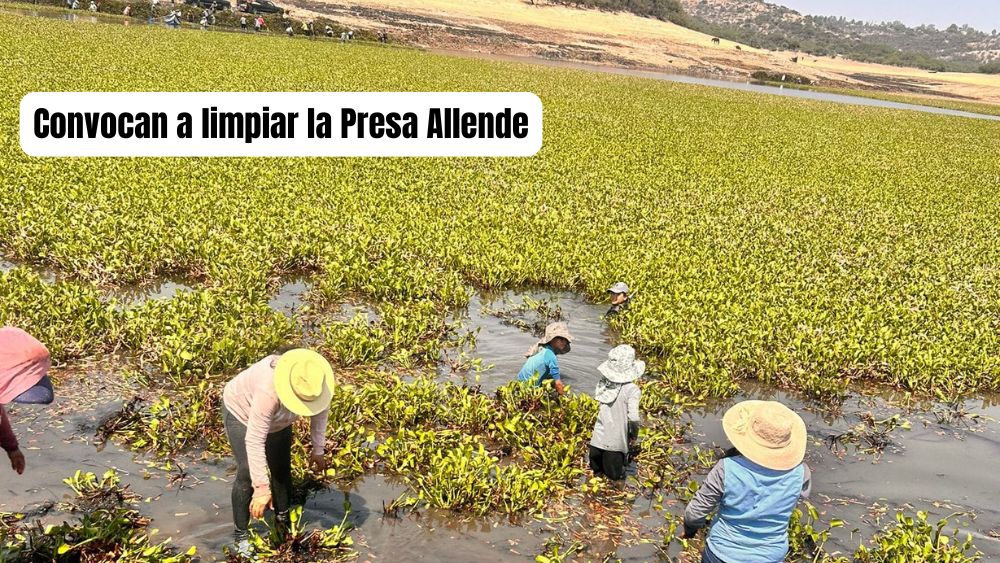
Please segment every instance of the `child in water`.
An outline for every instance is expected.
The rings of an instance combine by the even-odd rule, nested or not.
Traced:
[[[546,328],[544,337],[531,347],[526,354],[527,359],[518,375],[518,381],[527,382],[534,380],[536,386],[542,385],[545,380],[552,380],[559,394],[565,393],[565,389],[561,379],[557,356],[567,353],[571,350],[572,337],[565,322],[550,323]]]

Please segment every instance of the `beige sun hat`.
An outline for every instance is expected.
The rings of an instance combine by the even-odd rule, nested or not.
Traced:
[[[528,351],[524,356],[528,357],[532,356],[538,352],[541,346],[549,343],[557,337],[565,338],[569,342],[573,342],[573,338],[569,331],[567,322],[555,322],[547,325],[545,331],[544,336],[537,341]]]
[[[801,463],[805,455],[807,433],[805,423],[799,415],[780,402],[773,401],[745,400],[731,407],[724,415],[722,421],[724,432],[735,448],[748,459],[764,467],[775,470],[790,470]]]
[[[327,360],[317,352],[306,349],[295,349],[280,355],[274,369],[274,383],[278,399],[285,408],[297,415],[307,417],[315,416],[330,406],[335,379],[332,368]]]

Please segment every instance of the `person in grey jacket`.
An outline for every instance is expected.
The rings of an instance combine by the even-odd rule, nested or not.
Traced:
[[[603,376],[595,391],[595,398],[599,403],[599,410],[589,447],[589,464],[595,475],[618,481],[625,479],[625,470],[630,444],[637,438],[640,423],[639,404],[642,390],[634,383],[645,372],[645,363],[635,359],[635,350],[629,345],[620,345],[609,352],[609,359],[597,368]]]

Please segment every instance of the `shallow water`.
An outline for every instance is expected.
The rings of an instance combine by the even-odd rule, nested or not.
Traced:
[[[937,423],[935,417],[925,409],[902,415],[912,423],[912,430],[896,429],[890,435],[896,446],[889,448],[877,462],[873,456],[856,453],[851,447],[840,457],[832,451],[827,440],[860,422],[859,414],[871,411],[878,420],[902,411],[880,398],[854,396],[844,404],[843,415],[831,418],[790,394],[759,387],[748,387],[736,397],[686,414],[694,424],[693,440],[722,447],[730,446],[721,427],[721,416],[732,404],[745,399],[779,400],[801,414],[806,423],[809,439],[806,460],[813,472],[813,493],[810,500],[826,514],[825,519],[838,518],[846,520],[848,524],[834,533],[834,545],[845,553],[857,548],[857,540],[850,537],[851,528],[860,527],[864,536],[870,536],[875,528],[867,509],[877,502],[890,508],[884,521],[892,521],[895,508],[909,505],[940,518],[957,511],[971,510],[977,514],[976,520],[960,529],[972,533],[977,547],[990,556],[1000,556],[1000,541],[987,535],[992,530],[1000,530],[1000,492],[996,471],[996,461],[1000,455],[1000,427],[994,420],[968,428]],[[1000,420],[1000,407],[995,398],[965,401],[967,410]]]
[[[149,283],[128,286],[114,290],[110,293],[110,297],[116,299],[120,307],[125,309],[137,307],[151,300],[163,300],[172,298],[179,293],[193,291],[195,283],[190,280],[168,277]]]
[[[789,88],[751,81],[739,81],[707,78],[649,70],[599,65],[573,61],[544,59],[532,57],[461,51],[442,49],[431,50],[441,54],[524,63],[562,68],[567,68],[690,84],[821,101],[843,104],[906,110],[944,115],[991,120],[1000,120],[1000,116],[884,100],[842,94],[838,94],[794,88]]]
[[[610,305],[592,303],[572,292],[553,292],[549,291],[527,292],[508,291],[501,294],[485,296],[475,295],[467,308],[456,316],[463,326],[462,331],[476,333],[476,345],[470,355],[481,359],[484,367],[493,366],[482,375],[479,382],[483,391],[489,393],[515,379],[526,358],[524,354],[538,339],[530,333],[505,323],[496,316],[489,314],[489,310],[507,310],[523,303],[525,295],[537,300],[544,300],[562,308],[562,319],[567,322],[571,334],[574,338],[570,352],[557,357],[564,382],[576,391],[592,393],[600,377],[597,366],[607,359],[607,354],[615,344],[616,336],[602,317]]]
[[[269,307],[288,316],[292,316],[302,308],[307,294],[312,289],[312,285],[304,275],[287,280],[280,288],[275,296],[269,300]]]

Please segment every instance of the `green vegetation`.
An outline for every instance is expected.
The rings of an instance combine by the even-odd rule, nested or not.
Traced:
[[[509,384],[490,397],[471,387],[434,381],[440,356],[470,344],[452,319],[475,291],[540,286],[602,297],[609,283],[624,278],[637,292],[628,312],[611,322],[649,361],[636,490],[684,501],[696,487],[693,476],[711,465],[712,455],[685,440],[682,410],[710,396],[729,395],[742,380],[760,380],[833,398],[852,385],[879,384],[950,399],[1000,387],[1000,285],[996,182],[1000,177],[998,123],[827,104],[610,76],[459,59],[355,44],[336,49],[315,41],[146,28],[80,25],[1,14],[0,45],[10,54],[0,93],[0,252],[23,265],[0,275],[0,321],[31,330],[66,363],[112,351],[122,353],[158,399],[131,402],[99,430],[163,461],[189,451],[226,452],[219,413],[220,386],[230,375],[282,344],[313,344],[335,363],[341,385],[332,401],[325,475],[307,473],[305,444],[294,446],[297,483],[319,487],[376,472],[394,475],[408,487],[393,507],[426,506],[478,514],[536,513],[567,497],[603,493],[599,485],[579,482],[597,404],[583,393],[554,397],[548,389]],[[512,90],[537,92],[546,106],[545,145],[536,158],[520,159],[30,159],[17,145],[18,102],[26,92],[49,90],[335,91],[340,90]],[[124,307],[111,290],[164,276],[185,277],[199,287],[170,299]],[[283,278],[307,276],[313,285],[308,310],[288,318],[267,306]],[[505,312],[527,329],[558,312],[541,302],[526,302],[526,309]],[[319,546],[348,558],[349,537],[344,527],[319,534]],[[932,531],[915,526],[887,531],[877,541],[929,537]],[[343,319],[339,304],[369,302],[371,314]],[[253,65],[232,56],[250,41],[258,47]],[[558,560],[577,546],[552,544],[542,556]],[[52,268],[65,279],[49,284],[31,269]],[[183,64],[163,65],[176,52],[185,54]],[[473,371],[475,366],[458,359],[451,369]],[[802,534],[823,540],[811,522]]]
[[[0,560],[14,562],[52,561],[57,562],[102,561],[118,561],[134,563],[185,563],[194,559],[195,549],[191,548],[181,555],[169,546],[169,539],[156,544],[146,531],[150,521],[133,508],[139,498],[121,485],[117,474],[110,470],[99,478],[94,474],[77,471],[74,476],[64,480],[75,495],[74,500],[61,506],[65,511],[80,515],[76,521],[43,527],[38,523],[31,525],[22,525],[15,521],[0,523]]]

